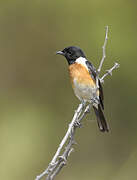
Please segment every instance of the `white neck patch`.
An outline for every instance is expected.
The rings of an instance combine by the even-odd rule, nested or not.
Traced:
[[[88,70],[88,68],[86,64],[86,60],[87,62],[86,58],[82,57],[78,57],[80,58],[77,58],[75,62],[82,65]]]

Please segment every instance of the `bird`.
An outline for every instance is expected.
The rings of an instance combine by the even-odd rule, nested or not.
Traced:
[[[97,72],[95,68],[90,61],[88,61],[83,51],[83,50],[76,46],[69,46],[60,51],[57,51],[56,54],[61,55],[65,57],[68,63],[68,69],[72,87],[76,96],[83,104],[86,103],[92,103],[93,108],[96,116],[97,118],[97,123],[100,131],[103,132],[109,132],[109,127],[104,115],[103,111],[104,109],[104,100],[103,89],[100,80],[97,75]],[[96,82],[98,78],[98,87],[97,89],[97,84]]]

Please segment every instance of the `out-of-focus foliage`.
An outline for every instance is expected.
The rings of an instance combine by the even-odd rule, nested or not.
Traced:
[[[105,113],[110,125],[111,130],[109,134],[102,134],[98,129],[94,114],[90,114],[83,122],[83,128],[78,131],[76,137],[78,143],[75,147],[75,151],[71,156],[67,165],[56,179],[64,180],[89,180],[93,179],[100,180],[137,180],[137,139],[137,78],[137,2],[132,0],[118,0],[114,1],[110,0],[87,0],[83,1],[73,0],[66,1],[36,0],[1,0],[0,3],[0,179],[7,180],[33,180],[35,176],[44,170],[47,166],[56,150],[59,143],[64,135],[73,113],[79,102],[74,95],[70,85],[67,69],[67,64],[64,58],[55,55],[55,52],[64,48],[65,46],[74,45],[80,46],[85,52],[88,58],[97,67],[102,55],[102,45],[104,41],[105,25],[109,25],[109,40],[107,46],[107,57],[101,73],[111,67],[116,60],[122,66],[112,74],[113,76],[105,80],[104,88],[105,94]]]

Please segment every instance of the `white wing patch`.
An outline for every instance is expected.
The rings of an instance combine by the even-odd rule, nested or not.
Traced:
[[[75,62],[82,65],[88,70],[88,68],[86,64],[86,60],[87,62],[86,58],[82,57],[78,57],[80,58],[77,58]]]

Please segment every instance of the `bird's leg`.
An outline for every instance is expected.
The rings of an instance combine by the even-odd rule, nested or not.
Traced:
[[[82,99],[81,101],[82,107],[83,110],[86,104],[86,100]]]
[[[91,104],[99,104],[99,98],[97,96],[93,96],[95,97],[91,98]]]
[[[74,124],[74,126],[81,128],[82,126],[82,125],[77,119]]]

